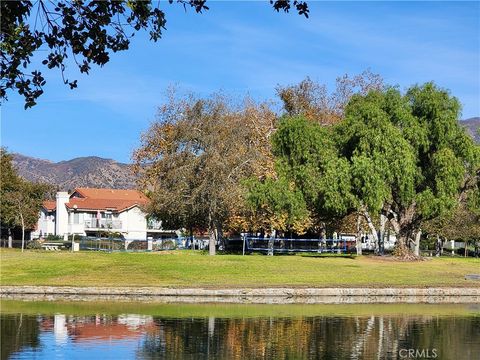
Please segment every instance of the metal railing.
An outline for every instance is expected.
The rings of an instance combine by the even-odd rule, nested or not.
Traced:
[[[86,229],[121,229],[122,227],[122,221],[120,220],[106,219],[88,219],[90,220],[85,220],[84,224]]]
[[[189,237],[181,237],[157,239],[129,239],[109,237],[96,237],[84,236],[75,241],[79,243],[80,250],[88,250],[112,252],[127,251],[161,251],[166,250],[189,249],[201,250],[205,248],[207,243],[203,240]]]
[[[330,253],[346,253],[348,250],[348,241],[344,239],[300,239],[280,238],[250,237],[246,236],[243,238],[244,242],[244,251],[249,252],[253,252],[257,251],[262,252],[267,252],[270,256],[274,253],[305,252]]]

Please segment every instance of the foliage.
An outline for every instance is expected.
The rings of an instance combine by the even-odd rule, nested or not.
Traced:
[[[63,241],[63,236],[56,235],[50,234],[49,234],[45,237],[45,241],[49,242],[54,241]]]
[[[451,240],[470,241],[468,240],[480,241],[480,215],[472,209],[465,203],[461,203],[453,212],[452,214],[448,213],[444,216],[436,218],[426,222],[421,229],[432,235],[437,235],[446,239]]]
[[[419,230],[425,221],[445,216],[455,210],[460,200],[468,193],[472,203],[476,203],[480,170],[480,149],[458,124],[460,106],[458,100],[432,83],[413,87],[403,96],[397,89],[373,90],[365,95],[357,94],[352,97],[345,109],[345,119],[333,127],[325,128],[302,117],[284,118],[273,138],[273,152],[276,158],[276,169],[279,174],[279,183],[286,181],[294,191],[301,191],[295,198],[303,198],[307,209],[315,217],[322,218],[348,214],[355,211],[361,212],[371,222],[369,213],[380,214],[388,218],[398,236],[400,247],[404,248]],[[274,208],[275,202],[268,200],[268,206]]]
[[[27,243],[26,248],[32,250],[40,250],[42,247],[42,242],[41,242],[38,240],[32,240]]]
[[[268,172],[271,161],[269,137],[272,130],[275,117],[266,104],[257,104],[246,98],[238,107],[224,95],[217,95],[207,99],[196,98],[192,95],[180,100],[172,95],[169,103],[159,109],[157,120],[142,137],[142,144],[135,152],[133,157],[140,177],[140,185],[147,193],[151,200],[148,212],[162,220],[165,227],[209,230],[211,239],[221,240],[224,225],[227,219],[242,212],[244,189],[241,185],[243,180],[252,176],[260,176]]]
[[[330,94],[325,84],[321,84],[307,77],[299,83],[295,85],[277,87],[277,94],[283,103],[283,107],[287,115],[291,117],[301,116],[324,125],[331,125],[343,119],[345,107],[352,96],[357,93],[365,95],[371,90],[380,90],[384,87],[382,76],[373,73],[368,69],[359,74],[354,76],[344,75],[336,79],[336,86],[334,91]]]
[[[15,222],[15,210],[13,206],[10,206],[10,204],[7,200],[7,195],[15,191],[20,181],[12,164],[12,157],[4,148],[0,148],[0,204],[1,206],[0,219],[2,226],[13,227]]]
[[[11,227],[17,226],[22,227],[22,233],[26,229],[31,229],[36,225],[38,218],[38,214],[45,198],[51,191],[51,186],[47,184],[37,183],[32,183],[22,179],[17,174],[11,163],[11,156],[7,153],[5,149],[1,149],[1,183],[0,202],[2,210],[0,219],[1,219],[2,226]]]
[[[0,71],[2,82],[0,89],[0,98],[7,99],[7,91],[16,91],[25,98],[25,108],[34,106],[38,98],[42,93],[46,81],[37,65],[33,65],[34,71],[29,70],[30,64],[36,62],[34,55],[41,49],[46,51],[42,64],[50,69],[60,68],[63,81],[72,89],[77,87],[77,80],[69,80],[65,75],[68,59],[72,58],[81,73],[89,73],[92,64],[103,66],[110,60],[111,52],[123,51],[129,48],[130,42],[135,33],[141,30],[148,30],[151,40],[156,41],[160,39],[166,26],[165,12],[160,8],[160,2],[146,1],[51,1],[40,0],[35,2],[23,0],[17,1],[2,1],[0,10],[1,16],[1,60]],[[293,6],[299,14],[308,17],[309,10],[306,2],[297,0],[271,0],[270,2],[275,10],[288,12]],[[209,9],[205,0],[168,0],[181,4],[184,8],[191,7],[198,13]]]

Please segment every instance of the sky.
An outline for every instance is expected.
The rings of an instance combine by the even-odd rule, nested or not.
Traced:
[[[8,93],[9,100],[1,105],[1,142],[9,151],[57,162],[83,156],[97,156],[130,163],[132,151],[140,145],[140,137],[155,119],[156,110],[165,100],[166,89],[173,85],[184,91],[191,91],[203,97],[220,90],[235,96],[247,94],[258,100],[275,99],[275,86],[298,83],[307,76],[332,88],[337,77],[346,74],[355,75],[367,69],[382,76],[387,84],[398,85],[402,91],[414,84],[434,81],[457,97],[463,105],[462,119],[480,115],[480,2],[447,2],[439,1],[417,2],[336,2],[308,1],[311,11],[309,20],[295,13],[285,14],[275,12],[267,1],[209,1],[209,10],[200,15],[177,4],[162,3],[168,22],[162,38],[156,43],[149,41],[147,33],[140,33],[135,36],[128,51],[112,54],[111,61],[101,68],[94,66],[89,75],[80,74],[74,66],[67,68],[67,78],[78,79],[78,89],[72,90],[63,84],[59,70],[42,69],[48,83],[34,108],[24,110],[23,98],[12,92]]]

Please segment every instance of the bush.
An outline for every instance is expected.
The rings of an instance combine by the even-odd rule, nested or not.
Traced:
[[[147,250],[147,241],[139,241],[133,240],[128,246],[127,250]]]
[[[42,247],[41,248],[42,243],[37,239],[35,239],[27,242],[26,247],[28,249],[40,250]]]
[[[49,234],[48,236],[44,238],[46,242],[47,241],[63,241],[63,237],[61,236]]]

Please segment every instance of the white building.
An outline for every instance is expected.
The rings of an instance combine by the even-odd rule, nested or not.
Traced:
[[[44,237],[48,235],[67,236],[72,234],[84,236],[97,236],[112,233],[120,234],[124,238],[128,240],[138,240],[150,238],[157,238],[164,234],[172,235],[172,231],[165,231],[161,229],[161,222],[155,221],[148,221],[146,214],[141,208],[148,203],[148,199],[140,192],[135,190],[101,189],[93,188],[77,188],[70,195],[66,192],[57,192],[55,201],[45,201],[41,210],[36,230],[32,234],[32,238]]]

